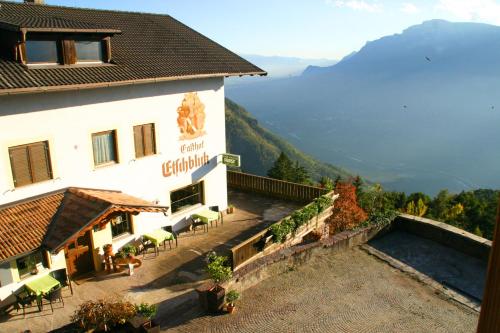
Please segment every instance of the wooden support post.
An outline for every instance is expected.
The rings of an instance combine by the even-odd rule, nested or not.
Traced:
[[[497,218],[493,241],[489,259],[488,270],[481,309],[477,331],[479,333],[495,333],[500,332],[500,201],[497,211]]]

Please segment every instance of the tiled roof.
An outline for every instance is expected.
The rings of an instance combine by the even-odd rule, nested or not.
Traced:
[[[40,247],[44,238],[53,216],[57,210],[64,196],[64,192],[59,192],[40,197],[27,201],[18,203],[0,208],[0,261],[25,253],[28,253]]]
[[[77,237],[79,232],[97,223],[113,212],[122,211],[133,213],[144,212],[166,212],[168,207],[155,205],[147,201],[116,191],[74,188],[70,188],[58,192],[12,204],[0,208],[0,261],[34,251],[43,245],[52,250],[58,249],[71,239]]]
[[[0,26],[7,29],[17,31],[24,29],[28,31],[35,29],[51,29],[56,31],[73,30],[88,30],[117,33],[121,32],[120,30],[107,28],[101,25],[67,19],[59,17],[43,17],[31,16],[9,15],[0,10]]]
[[[167,15],[84,9],[20,3],[1,2],[0,21],[15,26],[92,29],[100,28],[120,30],[120,34],[114,35],[111,40],[112,56],[112,64],[88,67],[74,66],[58,66],[51,68],[29,68],[17,62],[0,59],[0,94],[39,90],[68,89],[124,83],[151,82],[166,80],[250,74],[266,74],[263,70],[252,64],[230,51]]]

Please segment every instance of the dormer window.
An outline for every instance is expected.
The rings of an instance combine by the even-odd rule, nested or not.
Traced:
[[[75,41],[76,61],[78,63],[99,63],[103,62],[103,50],[102,41],[95,41],[78,40]]]
[[[59,63],[58,51],[57,40],[27,40],[26,43],[26,55],[28,64],[55,64]]]
[[[95,35],[90,36],[71,34],[52,34],[28,34],[24,46],[21,50],[22,57],[21,61],[29,66],[50,65],[80,65],[101,64],[110,62],[111,58],[111,50],[110,37],[104,37]]]

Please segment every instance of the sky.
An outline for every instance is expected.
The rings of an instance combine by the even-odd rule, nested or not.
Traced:
[[[418,0],[409,1],[387,0],[141,0],[45,0],[45,4],[160,13],[168,14],[201,33],[239,54],[252,54],[311,58],[340,59],[344,56],[358,50],[368,41],[401,32],[408,27],[432,19],[443,19],[459,22],[480,22],[500,25],[500,0]]]

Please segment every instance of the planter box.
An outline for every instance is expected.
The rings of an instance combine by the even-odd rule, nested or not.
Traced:
[[[208,311],[208,305],[207,294],[210,289],[214,288],[214,285],[210,283],[206,283],[195,289],[198,294],[198,298],[200,305],[203,310]]]
[[[215,286],[215,287],[208,291],[206,293],[208,309],[209,312],[214,313],[221,311],[224,304],[225,293],[225,289],[223,287],[219,286]]]

